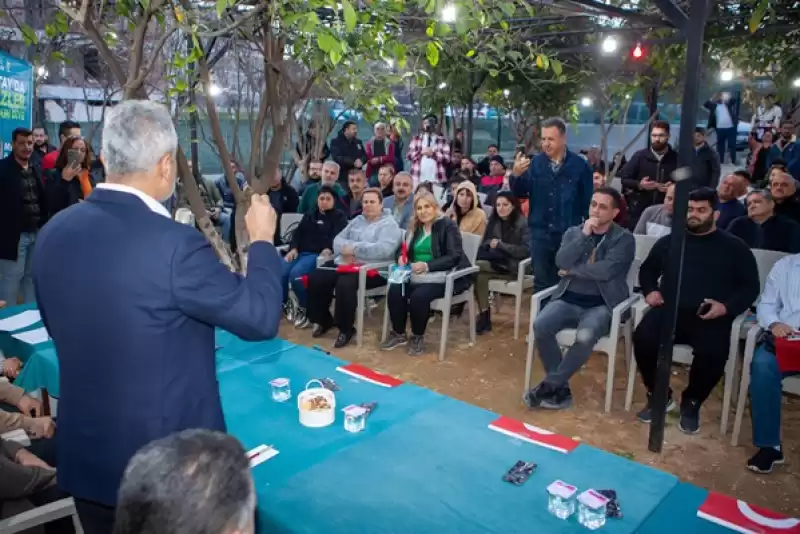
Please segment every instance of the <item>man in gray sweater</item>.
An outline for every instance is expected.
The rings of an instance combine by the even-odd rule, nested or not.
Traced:
[[[670,233],[671,228],[675,188],[674,184],[670,184],[667,189],[665,197],[664,203],[650,206],[643,211],[634,229],[634,233],[640,235],[649,235],[657,237],[661,237]]]
[[[556,256],[556,262],[561,279],[552,296],[552,300],[537,316],[533,325],[533,336],[546,372],[544,380],[525,395],[524,400],[530,408],[562,409],[571,406],[572,398],[568,380],[588,359],[597,341],[609,333],[613,308],[629,297],[627,277],[635,255],[635,240],[629,232],[612,221],[619,213],[620,193],[608,186],[594,190],[589,210],[589,217],[583,224],[569,228],[565,233]],[[566,328],[576,328],[576,340],[563,357],[556,335]]]

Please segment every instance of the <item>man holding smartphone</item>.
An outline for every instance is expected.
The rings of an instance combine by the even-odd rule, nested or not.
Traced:
[[[685,245],[674,343],[691,345],[694,355],[687,386],[681,400],[679,429],[689,435],[699,432],[699,409],[722,377],[728,356],[732,323],[737,316],[744,312],[754,303],[760,291],[759,273],[754,256],[744,242],[728,233],[717,229],[717,194],[712,188],[700,188],[690,192],[687,216],[687,233]],[[667,320],[665,313],[665,296],[671,292],[662,286],[669,255],[670,236],[664,236],[656,242],[640,268],[639,281],[649,309],[635,330],[633,342],[637,366],[648,393],[646,407],[637,414],[638,420],[648,423],[652,420],[652,394],[655,388],[656,371],[662,322]],[[666,411],[675,408],[671,389]]]

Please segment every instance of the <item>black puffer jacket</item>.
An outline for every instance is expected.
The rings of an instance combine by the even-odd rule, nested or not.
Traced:
[[[45,185],[48,203],[48,207],[52,216],[66,208],[75,204],[84,199],[84,197],[78,176],[71,181],[67,181],[62,178],[62,173],[63,169],[56,168],[45,171],[46,180]],[[89,169],[88,177],[93,189],[99,181],[103,181],[102,178],[98,181],[98,175],[101,173],[96,169]]]
[[[318,254],[327,248],[333,251],[333,239],[347,226],[348,220],[346,214],[338,208],[322,212],[317,208],[305,214],[292,235],[290,249],[297,249],[299,253],[313,253]]]
[[[649,191],[637,188],[644,177],[648,177],[653,181],[664,184],[672,181],[671,175],[678,168],[678,153],[669,146],[667,151],[660,160],[655,155],[649,147],[635,152],[631,158],[619,172],[618,176],[621,180],[625,196],[628,203],[630,227],[634,227],[644,209],[655,204],[663,203],[665,194],[657,190]]]
[[[462,269],[470,266],[469,260],[464,253],[461,233],[457,225],[447,217],[441,217],[433,223],[431,230],[431,251],[434,259],[428,262],[428,272],[448,271],[454,269]],[[408,244],[408,260],[409,264],[416,262],[413,256],[413,244],[421,234],[422,227],[416,229],[412,237],[405,240]],[[400,257],[402,247],[397,250],[396,257]]]
[[[352,139],[347,138],[342,130],[335,139],[331,142],[330,153],[333,160],[340,166],[339,177],[339,182],[346,185],[348,181],[348,174],[354,167],[355,160],[360,160],[365,169],[366,162],[366,153],[362,141],[356,137]]]
[[[487,225],[481,245],[481,250],[490,249],[489,243],[494,239],[498,239],[500,243],[494,250],[497,254],[498,261],[503,264],[510,274],[517,274],[520,261],[530,257],[530,231],[525,217],[519,214],[514,222],[504,221],[494,213]]]

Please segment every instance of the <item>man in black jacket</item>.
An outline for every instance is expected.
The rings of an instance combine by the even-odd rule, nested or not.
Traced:
[[[706,141],[706,130],[701,127],[696,127],[694,135],[694,145],[695,153],[692,163],[692,180],[697,187],[710,187],[716,189],[719,184],[720,175],[721,173],[719,156],[711,148]]]
[[[748,194],[746,200],[748,215],[733,220],[727,229],[730,233],[740,238],[751,248],[778,251],[794,254],[800,252],[800,225],[789,218],[779,215],[775,215],[775,202],[770,192],[765,190],[755,190]]]
[[[797,181],[789,174],[785,172],[776,172],[771,175],[769,182],[769,189],[775,201],[775,213],[789,218],[796,222],[800,223],[800,195],[798,195]]]
[[[17,128],[12,133],[12,153],[0,161],[0,301],[5,301],[10,306],[16,305],[21,291],[23,302],[27,303],[35,301],[32,273],[33,250],[37,234],[48,218],[48,211],[40,168],[30,163],[34,144],[32,132],[25,128]]]
[[[288,184],[283,180],[279,169],[276,171],[268,192],[270,203],[277,214],[278,218],[276,226],[274,242],[277,247],[281,242],[281,238],[282,232],[280,222],[281,215],[285,213],[297,213],[299,205],[299,197],[296,191]]]
[[[680,292],[677,297],[678,315],[675,328],[674,343],[691,345],[694,355],[687,387],[682,394],[679,429],[689,435],[699,432],[699,410],[723,375],[728,356],[732,324],[735,318],[752,306],[760,291],[759,272],[754,256],[745,243],[726,232],[716,229],[716,192],[709,188],[700,188],[690,192],[687,216],[687,229]],[[669,258],[669,236],[665,236],[655,243],[639,272],[639,283],[649,308],[635,330],[633,340],[636,362],[647,391],[647,406],[636,415],[640,421],[649,423],[652,418],[652,393],[655,387],[657,362],[662,324],[666,319],[664,302],[670,295],[669,287],[665,289],[663,277]],[[667,412],[675,408],[670,389]]]
[[[678,153],[669,146],[670,128],[669,122],[664,121],[654,121],[650,134],[651,146],[636,152],[622,168],[618,174],[621,180],[629,209],[629,228],[634,228],[642,212],[648,207],[655,204],[663,203],[668,183],[672,181],[672,173],[678,168]]]
[[[363,144],[361,140],[357,138],[358,128],[355,122],[347,120],[336,138],[331,143],[331,158],[340,165],[339,180],[340,185],[347,190],[348,186],[348,178],[349,172],[353,169],[362,169],[366,162],[366,152]]]

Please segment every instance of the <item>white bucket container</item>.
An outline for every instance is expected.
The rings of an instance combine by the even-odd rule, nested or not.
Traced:
[[[334,393],[323,386],[323,385],[318,379],[312,379],[306,385],[305,390],[300,393],[297,398],[298,402],[299,416],[300,423],[306,427],[319,428],[331,425],[335,420],[335,409],[336,405]],[[326,407],[322,409],[309,409],[311,404],[317,398],[322,398],[326,404]],[[311,384],[316,382],[321,387],[309,387]]]

